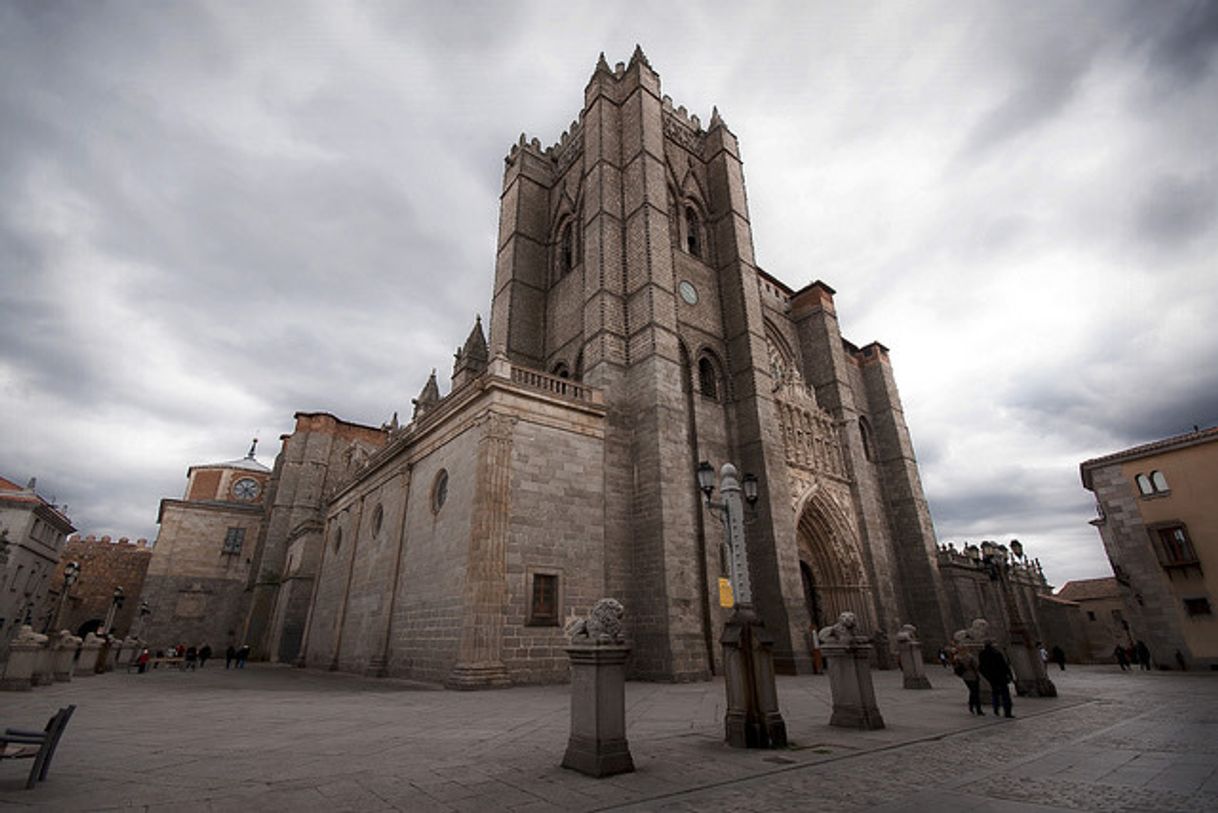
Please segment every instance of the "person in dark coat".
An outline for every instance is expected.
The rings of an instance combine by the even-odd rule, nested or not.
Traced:
[[[1138,662],[1142,670],[1151,671],[1151,655],[1147,646],[1144,641],[1138,640],[1135,645],[1135,651]]]
[[[1065,667],[1066,657],[1064,650],[1058,645],[1054,645],[1051,650],[1051,660],[1058,665],[1060,670],[1064,671]]]
[[[206,662],[212,655],[212,650],[209,644],[205,644],[200,647],[198,653],[199,665],[200,669],[204,667]]]
[[[1127,671],[1129,665],[1129,661],[1124,647],[1117,645],[1114,649],[1114,655],[1122,671]]]
[[[192,645],[186,649],[185,654],[184,669],[193,671],[196,667],[197,652],[197,648]]]
[[[237,651],[236,659],[238,669],[244,669],[251,650],[248,644],[243,644]]]
[[[984,716],[980,695],[980,675],[978,671],[978,659],[969,651],[963,648],[956,654],[954,671],[965,682],[968,692],[968,706],[971,713]]]
[[[1012,702],[1008,685],[1011,681],[1012,677],[1009,663],[1003,654],[993,646],[993,641],[986,641],[985,645],[978,658],[979,672],[986,680],[990,684],[993,713],[998,716],[1000,704],[1005,717],[1012,718]]]
[[[225,652],[226,662],[226,669],[230,668],[236,656],[236,650],[233,645],[229,644]]]

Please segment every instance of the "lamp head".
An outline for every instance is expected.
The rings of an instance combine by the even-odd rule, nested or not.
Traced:
[[[746,473],[743,478],[742,483],[742,487],[745,498],[750,507],[755,506],[759,496],[759,489],[758,478],[754,475],[750,473]]]
[[[1015,556],[1022,559],[1024,555],[1023,547],[1019,540],[1014,539],[1010,541],[1010,550]]]

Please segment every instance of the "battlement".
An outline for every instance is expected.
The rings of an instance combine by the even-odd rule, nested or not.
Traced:
[[[75,533],[67,538],[66,543],[71,544],[98,545],[106,545],[136,549],[150,549],[151,545],[147,538],[138,538],[133,542],[127,537],[120,537],[116,542],[110,535],[104,535],[99,538],[93,534],[82,537],[79,533]]]
[[[674,108],[672,97],[666,94],[662,96],[662,108],[664,112],[670,115],[674,121],[692,130],[695,134],[704,135],[699,117],[695,114],[690,114],[684,106],[678,106]]]

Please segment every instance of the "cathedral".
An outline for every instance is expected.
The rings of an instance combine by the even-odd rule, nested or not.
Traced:
[[[366,427],[323,412],[298,413],[259,498],[266,506],[252,551],[238,634],[262,657],[314,667],[434,681],[465,688],[566,680],[563,623],[606,595],[624,603],[634,679],[701,681],[722,670],[718,636],[729,611],[720,606],[719,579],[727,574],[722,527],[701,500],[695,475],[699,462],[731,463],[758,478],[760,497],[746,531],[754,604],[773,637],[776,669],[789,673],[810,671],[809,632],[849,610],[882,639],[913,622],[927,642],[947,641],[951,615],[932,525],[887,349],[877,342],[858,346],[841,336],[832,287],[818,280],[796,291],[756,265],[739,145],[717,109],[705,125],[662,93],[659,75],[638,48],[627,64],[596,63],[576,119],[551,147],[523,137],[506,155],[489,326],[476,321],[456,356],[447,395],[432,375],[415,400],[410,422]]]

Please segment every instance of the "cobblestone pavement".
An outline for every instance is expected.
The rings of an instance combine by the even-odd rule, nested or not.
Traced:
[[[1053,674],[1059,698],[1016,699],[1016,720],[969,716],[961,683],[949,673],[933,670],[931,691],[904,691],[897,672],[875,672],[877,697],[888,728],[871,733],[827,727],[830,705],[827,680],[819,676],[779,678],[779,695],[792,746],[782,751],[734,750],[722,744],[723,683],[672,685],[630,683],[627,690],[628,735],[637,771],[598,781],[558,767],[566,742],[569,710],[567,686],[531,687],[476,693],[449,692],[403,682],[255,665],[243,671],[210,668],[194,673],[109,674],[0,697],[0,726],[41,724],[61,704],[79,705],[46,782],[31,792],[21,789],[29,763],[0,763],[0,806],[60,810],[228,810],[239,806],[273,810],[736,810],[1010,810],[1218,810],[1218,674],[1122,673],[1114,667],[1074,667]]]

